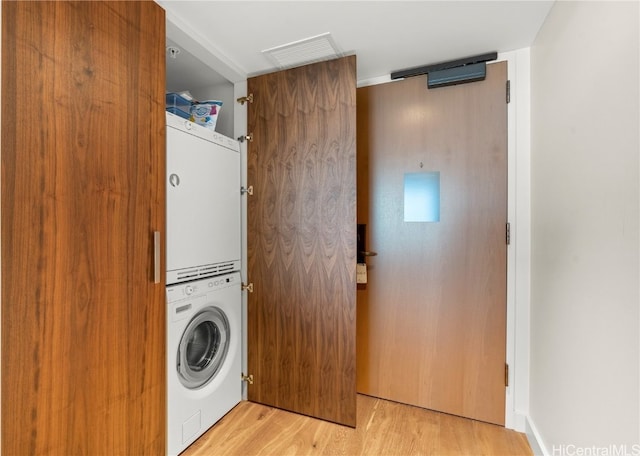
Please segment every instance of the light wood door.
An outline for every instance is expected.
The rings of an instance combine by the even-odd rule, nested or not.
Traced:
[[[487,66],[487,79],[480,82],[427,90],[425,77],[419,77],[358,89],[358,154],[359,168],[358,221],[367,224],[367,247],[379,254],[369,258],[368,284],[358,290],[358,392],[498,424],[504,424],[505,391],[506,301],[507,143],[506,66],[504,62]],[[440,172],[440,222],[404,222],[404,185],[405,173]]]
[[[164,96],[165,20],[163,10],[153,2],[6,2],[2,3],[2,252],[2,455],[165,454],[165,308],[163,283],[153,284],[153,231],[164,231]]]
[[[248,184],[254,187],[253,196],[248,196],[248,279],[255,288],[248,298],[248,368],[255,381],[248,388],[248,398],[253,401],[352,426],[356,419],[355,339],[356,171],[355,129],[356,68],[353,56],[248,79],[248,89],[255,99],[248,109],[248,131],[253,134],[253,142],[248,142]]]

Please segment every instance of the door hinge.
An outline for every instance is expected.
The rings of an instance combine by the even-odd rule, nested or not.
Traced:
[[[253,385],[254,381],[254,378],[252,374],[248,375],[246,375],[243,373],[241,373],[241,380],[246,382],[250,385]]]
[[[253,293],[254,287],[253,288],[253,283],[247,283],[249,284],[242,283],[242,290],[246,290],[250,293]]]
[[[510,103],[510,97],[511,99],[510,92],[510,80],[507,80],[506,83],[506,102],[507,104]]]
[[[505,363],[505,386],[508,387],[509,385],[509,365]]]
[[[237,140],[241,143],[243,143],[245,140],[249,142],[253,142],[253,133],[249,133],[249,134],[238,137]]]
[[[242,195],[247,194],[252,196],[253,194],[253,186],[248,186],[247,188],[243,187],[241,187],[240,191]]]
[[[247,96],[238,98],[237,101],[239,103],[242,105],[243,105],[247,102],[249,103],[253,103],[253,94],[251,93]]]
[[[506,244],[510,246],[511,240],[510,224],[508,221],[506,224]]]

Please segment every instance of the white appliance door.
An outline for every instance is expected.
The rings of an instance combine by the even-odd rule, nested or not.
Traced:
[[[209,132],[200,132],[201,128],[193,125],[191,133],[167,125],[167,285],[239,269],[241,251],[240,157],[239,152],[220,145],[207,138]]]

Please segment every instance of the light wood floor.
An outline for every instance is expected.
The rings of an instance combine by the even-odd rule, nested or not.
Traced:
[[[357,404],[358,410],[356,430],[339,425],[249,402],[243,401],[181,455],[189,456],[315,455],[506,455],[533,455],[525,435],[497,426],[370,397],[359,395]]]

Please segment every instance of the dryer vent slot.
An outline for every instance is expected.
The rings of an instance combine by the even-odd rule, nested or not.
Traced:
[[[240,268],[239,261],[235,262],[231,262],[205,265],[197,267],[184,269],[182,270],[168,271],[167,284],[179,283],[199,279],[211,277],[217,275],[223,274],[237,270]]]
[[[178,273],[178,278],[180,281],[184,281],[194,279],[200,276],[197,269],[193,269],[195,270],[183,271]]]

